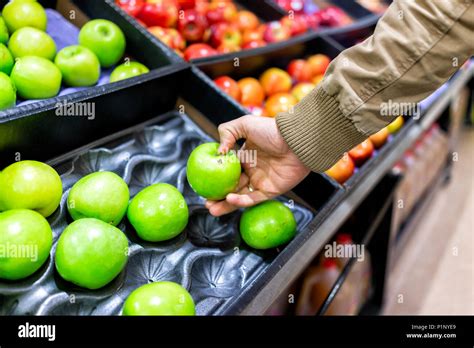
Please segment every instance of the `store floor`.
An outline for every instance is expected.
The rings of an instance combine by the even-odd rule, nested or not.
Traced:
[[[450,183],[440,189],[430,204],[424,217],[415,230],[400,258],[395,265],[389,279],[384,314],[401,315],[417,314],[422,315],[449,315],[474,314],[474,130],[470,128],[463,131],[457,146],[459,159],[454,167]]]

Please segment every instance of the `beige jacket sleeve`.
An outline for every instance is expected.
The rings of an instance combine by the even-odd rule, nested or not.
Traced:
[[[294,152],[308,167],[317,172],[325,171],[341,158],[343,154],[385,126],[397,116],[382,112],[384,104],[405,103],[417,103],[428,96],[450,78],[474,52],[474,9],[473,0],[395,0],[377,25],[373,35],[360,44],[344,51],[331,63],[321,84],[298,104],[291,113],[277,115],[277,124],[284,138]]]

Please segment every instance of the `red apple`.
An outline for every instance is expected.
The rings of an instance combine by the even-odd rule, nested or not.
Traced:
[[[312,77],[313,77],[312,70],[310,65],[306,60],[300,59],[295,59],[290,62],[287,68],[287,71],[293,79],[294,81],[299,82],[306,82],[311,81]]]
[[[254,106],[260,106],[264,101],[265,97],[265,93],[263,88],[260,83],[257,79],[251,77],[247,77],[242,79],[238,81],[238,85],[240,89],[241,93],[241,104],[247,107]]]
[[[292,80],[290,75],[285,71],[281,69],[277,68],[270,68],[265,71],[260,77],[260,82],[267,96],[271,96],[277,93],[284,93],[289,92],[292,86]]]
[[[214,80],[214,83],[223,91],[228,95],[235,99],[236,101],[240,101],[241,93],[239,86],[237,82],[231,78],[227,76],[222,76]]]
[[[378,132],[374,134],[369,137],[370,140],[373,144],[376,149],[377,149],[383,146],[386,142],[387,141],[390,134],[386,126]]]
[[[210,4],[207,12],[206,17],[210,24],[222,22],[231,22],[236,18],[237,14],[237,7],[232,2],[224,1],[215,1]]]
[[[254,40],[256,41],[251,41],[246,43],[241,47],[244,49],[252,49],[266,46],[268,44],[263,40]]]
[[[235,26],[227,24],[222,22],[223,23],[218,23],[211,25],[210,30],[210,34],[209,43],[214,47],[218,47],[222,45],[227,46],[236,47],[240,47],[242,41],[242,37],[239,30]]]
[[[178,22],[178,29],[181,33],[185,40],[192,42],[201,41],[208,25],[206,18],[195,10],[186,10],[181,13]]]
[[[178,17],[178,9],[177,4],[175,0],[153,0],[153,2],[147,2],[142,8],[137,17],[148,26],[175,27]]]
[[[285,26],[289,28],[291,33],[291,36],[295,36],[303,34],[307,32],[309,27],[304,17],[300,15],[294,15],[293,17],[287,16],[281,19],[281,23]]]
[[[357,166],[360,166],[372,156],[374,149],[374,147],[370,139],[366,140],[349,151],[349,155],[354,161]]]
[[[250,42],[257,41],[263,41],[263,31],[258,29],[254,29],[256,30],[245,30],[243,33],[242,38],[242,42],[244,45]]]
[[[116,4],[122,9],[130,15],[134,17],[136,17],[141,10],[145,3],[145,0],[116,0]]]
[[[327,175],[331,177],[339,183],[342,184],[350,178],[354,172],[355,168],[354,162],[348,154],[345,154],[341,160],[340,160],[332,167],[325,172]]]
[[[268,98],[265,104],[265,112],[268,117],[274,117],[283,112],[289,112],[292,107],[297,104],[298,100],[291,94],[287,93],[277,93]]]
[[[293,88],[291,91],[291,94],[296,97],[297,100],[300,101],[313,90],[317,86],[312,83],[306,82],[301,82],[303,83],[299,83],[295,86]]]
[[[178,0],[178,3],[179,9],[185,10],[187,9],[191,9],[195,8],[196,4],[196,0]]]
[[[257,29],[260,23],[258,17],[250,11],[243,10],[238,12],[236,18],[235,23],[239,30],[243,31],[248,30],[252,30]]]
[[[266,24],[264,35],[264,40],[269,43],[284,41],[290,38],[291,36],[291,32],[289,28],[283,25],[278,21],[274,21]]]
[[[170,47],[172,47],[172,40],[169,34],[167,33],[166,28],[164,28],[157,26],[151,26],[153,27],[149,27],[148,30],[151,34],[157,38],[165,44]]]
[[[311,67],[312,72],[313,76],[320,75],[324,75],[324,72],[325,74],[327,68],[331,61],[329,57],[323,54],[315,54],[308,59],[308,62]]]
[[[304,15],[300,15],[302,19],[303,20],[304,20],[308,29],[312,30],[316,30],[318,29],[320,25],[320,21],[319,17],[314,14],[302,14]]]
[[[320,23],[323,26],[335,27],[349,24],[352,21],[348,15],[342,10],[336,6],[330,6],[320,11],[315,13],[315,16],[317,16]]]
[[[192,59],[195,59],[207,57],[214,55],[218,53],[215,49],[210,46],[206,44],[201,43],[197,43],[191,45],[185,50],[184,55],[185,60],[188,61]]]
[[[287,11],[287,12],[292,11],[295,13],[300,13],[304,12],[304,8],[305,2],[304,0],[276,0],[277,4],[282,8]]]
[[[220,54],[224,54],[236,52],[241,51],[241,47],[239,46],[234,45],[230,44],[223,44],[218,47],[217,48],[217,52]]]

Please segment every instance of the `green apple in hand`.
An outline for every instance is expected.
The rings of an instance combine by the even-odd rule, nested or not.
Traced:
[[[116,64],[121,59],[124,54],[126,45],[126,39],[121,29],[114,23],[110,21],[102,19],[98,19],[90,21],[83,26],[79,34],[79,44],[88,48],[94,52],[98,58],[102,67],[110,67]]]
[[[136,315],[145,316],[155,316],[159,315],[172,316],[191,316],[195,315],[195,304],[189,292],[180,285],[174,282],[162,281],[143,285],[132,292],[125,301],[123,309],[123,315],[128,316]]]
[[[62,75],[58,67],[50,61],[44,58],[39,57],[27,56],[28,57],[19,58],[14,66],[11,74],[11,78],[16,86],[19,96],[25,99],[42,99],[54,97],[58,94],[61,86]]]
[[[9,76],[2,72],[0,72],[0,110],[4,110],[15,106],[16,102],[16,90],[15,86]],[[1,196],[0,198],[0,212],[1,210]]]
[[[74,220],[85,218],[95,218],[115,226],[118,225],[126,213],[130,197],[128,187],[124,180],[116,174],[111,172],[96,172],[88,175],[79,180],[72,188],[68,197],[67,204],[69,212]]]
[[[270,200],[259,204],[253,207],[246,209],[242,215],[240,222],[240,232],[243,239],[248,245],[256,249],[268,249],[276,247],[286,243],[292,239],[296,232],[296,221],[291,210],[282,203],[274,200]]]
[[[128,257],[128,240],[122,231],[115,227],[100,220],[87,218],[75,221],[64,230],[58,241],[55,257],[56,269],[62,278],[79,286],[90,289],[97,289],[103,287],[115,278],[125,267]]]
[[[130,203],[127,214],[129,221],[135,229],[139,237],[147,241],[155,242],[168,240],[178,235],[183,231],[187,224],[189,215],[188,211],[188,207],[184,198],[180,192],[173,186],[165,183],[160,183],[148,187],[139,192]]]
[[[7,43],[9,38],[9,34],[8,29],[3,18],[1,16],[0,19],[0,43],[5,44]]]
[[[190,185],[196,193],[210,200],[221,200],[225,198],[227,194],[234,192],[238,185],[241,174],[241,167],[239,159],[234,152],[229,152],[224,155],[218,153],[219,143],[205,143],[193,150],[187,162],[187,178]]]
[[[61,179],[57,172],[51,167],[43,163],[35,161],[21,161],[13,164],[4,169],[0,174],[0,211],[14,209],[30,209],[36,211],[45,217],[52,215],[58,207],[62,196],[62,184]]]
[[[40,30],[45,31],[47,27],[47,17],[46,12],[42,6],[36,1],[14,0],[11,1],[3,8],[2,15],[10,33],[13,33],[17,30],[24,27],[32,27]]]
[[[0,278],[11,280],[18,280],[29,276],[38,270],[48,258],[52,244],[52,231],[46,219],[38,213],[31,210],[18,209],[0,213]]]
[[[111,74],[110,78],[110,82],[115,82],[119,81],[144,74],[149,72],[149,69],[144,65],[140,63],[136,62],[126,62],[116,67]]]
[[[52,61],[56,54],[56,45],[53,39],[45,32],[35,28],[25,27],[14,32],[9,41],[8,46],[9,50],[15,58],[19,58],[27,56],[33,56],[42,57]]]
[[[14,65],[14,61],[13,57],[8,49],[4,44],[0,43],[0,72],[2,72],[8,75],[10,75]]]
[[[94,53],[89,49],[85,47],[77,45],[65,47],[58,53],[55,59],[55,63],[61,71],[64,83],[72,87],[89,86],[95,85],[98,81],[100,77],[100,62]]]

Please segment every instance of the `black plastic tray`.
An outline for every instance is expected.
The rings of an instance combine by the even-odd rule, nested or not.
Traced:
[[[67,102],[72,102],[101,95],[112,91],[139,83],[142,77],[135,77],[117,83],[100,85],[91,87],[77,91],[72,90],[72,92],[52,98],[24,103],[10,109],[0,111],[0,128],[2,122],[6,119],[16,118],[41,112],[48,109],[57,107],[57,105]],[[126,56],[130,56],[144,64],[152,71],[158,70],[166,66],[182,62],[178,57],[170,53],[164,45],[160,44],[154,44],[145,38],[143,34],[127,21],[113,18],[114,22],[122,28],[127,40]],[[92,14],[89,14],[91,18],[97,18],[112,19],[110,14],[115,12],[107,3],[96,1],[87,1],[90,3],[97,3],[96,11]],[[70,2],[59,1],[55,0],[40,0],[39,2],[47,9],[51,9],[58,10],[58,12],[69,11]],[[84,17],[80,9],[73,7],[72,9],[79,12],[73,18],[68,17],[67,20],[78,28],[82,25],[81,21]],[[0,9],[9,1],[4,0],[0,0]]]
[[[186,181],[186,162],[191,151],[201,143],[213,140],[184,114],[171,112],[106,139],[52,161],[60,174],[63,182],[64,192],[59,209],[49,219],[53,232],[53,246],[50,258],[40,270],[28,278],[18,282],[0,282],[1,314],[66,315],[120,315],[123,303],[130,293],[139,286],[156,281],[176,281],[189,290],[196,303],[197,315],[218,314],[224,312],[227,304],[238,297],[241,292],[270,265],[277,254],[277,250],[259,251],[253,250],[241,242],[238,227],[240,211],[221,218],[213,218],[204,207],[204,199],[196,195]],[[103,170],[112,171],[121,176],[129,185],[132,197],[145,187],[160,182],[165,182],[176,186],[184,196],[190,209],[190,217],[188,225],[183,233],[172,240],[160,243],[149,243],[139,239],[133,229],[125,219],[118,227],[128,236],[130,255],[126,269],[109,284],[98,290],[92,291],[80,288],[63,280],[56,272],[53,260],[58,238],[71,219],[67,212],[66,203],[69,190],[76,181],[87,174]],[[298,233],[302,233],[313,217],[313,212],[282,197],[282,201],[289,204],[297,221]]]

